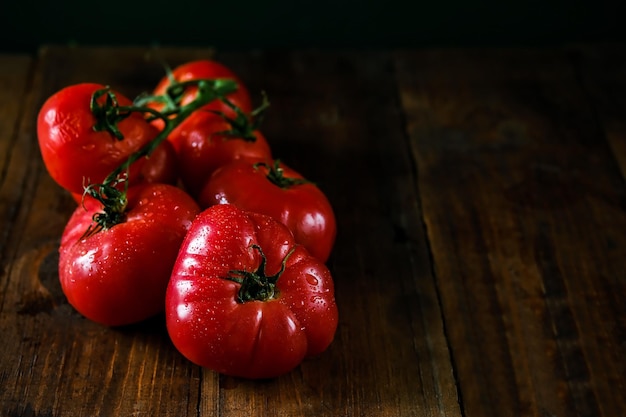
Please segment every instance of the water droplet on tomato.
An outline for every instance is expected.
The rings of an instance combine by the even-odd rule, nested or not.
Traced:
[[[323,297],[316,295],[315,295],[311,297],[310,302],[313,304],[325,304]]]
[[[96,145],[93,143],[88,143],[81,146],[81,148],[85,151],[91,151],[95,149]]]
[[[314,276],[310,274],[306,274],[306,281],[311,285],[316,286],[319,284],[319,280]]]

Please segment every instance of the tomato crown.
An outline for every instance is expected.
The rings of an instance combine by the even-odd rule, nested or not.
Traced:
[[[93,127],[93,131],[107,131],[118,140],[123,140],[124,137],[117,125],[121,121],[131,115],[131,111],[125,110],[121,111],[117,98],[112,90],[108,87],[95,91],[92,96],[90,104],[90,109],[96,120],[96,122]],[[105,96],[104,104],[99,103],[98,99],[103,96]]]
[[[260,166],[265,167],[268,171],[266,177],[270,182],[279,187],[283,189],[288,189],[292,187],[297,185],[308,184],[312,184],[312,182],[304,178],[286,177],[283,169],[280,165],[280,160],[276,159],[273,164],[269,164],[265,162],[258,162],[253,165],[254,169],[258,169]]]
[[[265,271],[267,259],[261,247],[256,244],[252,244],[251,248],[258,250],[261,257],[261,261],[259,266],[255,272],[243,270],[231,270],[226,278],[232,281],[239,283],[241,286],[238,292],[237,299],[238,303],[243,303],[251,301],[267,301],[274,299],[278,296],[277,281],[285,270],[287,260],[294,251],[295,247],[290,250],[284,258],[281,264],[281,268],[276,274],[268,276]]]

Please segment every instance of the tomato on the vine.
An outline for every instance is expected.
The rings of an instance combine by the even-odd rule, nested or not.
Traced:
[[[259,161],[271,158],[271,149],[263,134],[259,130],[251,128],[247,131],[237,131],[230,122],[223,117],[209,112],[198,111],[193,114],[168,136],[168,140],[175,146],[179,163],[179,172],[181,180],[192,196],[197,196],[213,172],[220,167],[236,160],[244,160]]]
[[[102,84],[84,83],[66,87],[51,96],[43,105],[38,115],[37,124],[38,141],[44,163],[51,176],[60,186],[73,193],[83,193],[83,187],[89,183],[100,183],[116,168],[126,161],[131,154],[137,151],[149,142],[158,134],[158,130],[145,120],[144,114],[133,112],[122,118],[115,124],[121,137],[116,137],[101,124],[106,115],[94,116],[92,105],[92,94],[106,88]],[[136,178],[145,160],[139,160],[130,167],[129,178]],[[120,106],[129,106],[133,103],[120,93],[112,92]],[[94,103],[101,109],[110,96],[100,96]]]
[[[294,235],[296,242],[304,246],[314,256],[323,262],[327,261],[333,247],[336,236],[336,219],[331,205],[324,193],[314,184],[304,179],[302,175],[277,160],[258,163],[247,161],[236,161],[222,167],[214,172],[200,193],[198,199],[201,209],[217,204],[231,203],[243,209],[269,215],[286,225]]]
[[[246,113],[252,112],[250,95],[246,87],[240,79],[233,71],[223,64],[214,60],[203,59],[185,63],[173,69],[169,75],[162,78],[155,88],[152,94],[155,96],[163,96],[172,85],[174,80],[178,83],[183,83],[188,81],[204,79],[229,79],[235,81],[238,86],[236,91],[226,95],[226,99]],[[232,108],[220,100],[215,100],[201,107],[201,110],[222,112],[231,115],[233,114]],[[179,105],[183,106],[189,103],[195,99],[197,91],[197,87],[193,86],[185,87],[180,98]],[[151,122],[158,128],[163,130],[164,122],[160,119],[156,119]],[[164,104],[160,103],[152,103],[149,106],[159,111],[164,108]]]
[[[176,348],[192,362],[224,374],[248,378],[270,378],[286,373],[298,366],[305,358],[323,353],[333,340],[338,321],[338,312],[334,296],[334,286],[331,275],[326,266],[293,240],[293,236],[283,224],[268,216],[242,210],[232,205],[225,204],[211,207],[199,214],[194,221],[182,245],[171,276],[166,295],[166,323],[168,332]]]
[[[79,313],[96,322],[111,326],[125,325],[141,321],[163,310],[166,287],[181,243],[199,209],[197,203],[181,189],[166,184],[141,184],[128,189],[126,203],[115,224],[102,230],[94,223],[94,216],[102,212],[103,204],[87,194],[81,206],[77,207],[66,226],[61,239],[59,265],[59,277],[63,291],[69,302]]]
[[[177,156],[172,144],[168,141],[163,141],[160,145],[156,147],[149,157],[144,159],[145,161],[136,177],[129,178],[129,181],[134,184],[147,183],[158,183],[174,185],[178,182],[179,175],[178,171]],[[78,203],[82,202],[84,193],[71,193],[74,200]]]

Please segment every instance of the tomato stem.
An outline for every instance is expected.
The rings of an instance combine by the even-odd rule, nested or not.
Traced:
[[[256,136],[253,132],[258,129],[266,111],[270,105],[267,95],[263,92],[263,100],[260,106],[254,110],[249,114],[244,113],[242,110],[226,97],[219,99],[235,112],[235,117],[230,117],[221,111],[211,110],[211,112],[223,118],[231,127],[231,129],[213,133],[216,135],[220,135],[228,139],[242,139],[248,142],[256,142]]]
[[[263,251],[260,246],[252,243],[251,248],[258,250],[261,257],[261,261],[259,266],[255,272],[243,270],[231,270],[226,278],[241,285],[237,295],[237,302],[242,303],[252,301],[267,301],[277,298],[279,293],[276,287],[279,278],[285,270],[287,260],[295,250],[295,247],[290,250],[284,258],[281,264],[281,268],[276,274],[268,276],[265,271],[267,259]]]
[[[283,168],[280,167],[280,160],[276,159],[272,165],[264,162],[258,162],[253,165],[255,170],[261,166],[265,167],[268,171],[266,178],[275,185],[283,189],[288,189],[292,187],[297,185],[308,184],[312,184],[312,182],[306,179],[302,178],[285,177]]]

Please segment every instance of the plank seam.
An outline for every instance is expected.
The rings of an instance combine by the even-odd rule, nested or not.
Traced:
[[[457,367],[453,351],[451,347],[442,300],[441,292],[435,266],[435,261],[430,240],[428,226],[425,220],[419,182],[419,173],[417,161],[411,145],[410,133],[408,130],[408,117],[402,103],[400,95],[400,87],[397,75],[397,56],[393,57],[392,64],[393,75],[396,85],[394,97],[401,121],[404,140],[407,151],[409,163],[411,167],[413,185],[415,190],[415,197],[420,215],[418,219],[425,238],[425,246],[429,264],[429,269],[436,295],[439,308],[442,327],[453,375],[455,389],[461,417],[466,417],[462,393],[458,376]],[[443,404],[439,403],[441,411],[444,409]]]

